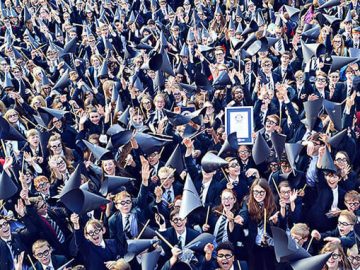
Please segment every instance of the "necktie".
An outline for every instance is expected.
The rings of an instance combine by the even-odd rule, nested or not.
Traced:
[[[13,257],[15,256],[15,252],[13,248],[12,241],[10,240],[5,242],[8,244],[6,245],[8,245],[10,250],[12,254],[12,258]]]
[[[222,242],[223,237],[225,232],[226,218],[226,217],[222,215],[221,217],[222,219],[219,227],[218,232],[216,236],[216,242],[218,243]]]
[[[180,235],[178,238],[178,244],[177,245],[179,249],[182,249],[182,238]]]
[[[204,184],[202,184],[200,191],[200,195],[199,196],[202,203],[205,204],[203,203],[203,199],[204,193],[203,195],[204,189]]]
[[[65,237],[59,226],[56,223],[56,222],[49,217],[46,218],[46,219],[50,224],[51,226],[54,230],[56,234],[57,239],[60,243],[64,243],[65,241]]]
[[[172,202],[171,191],[172,190],[168,190],[167,193],[167,202],[170,204]]]
[[[49,266],[48,267],[47,265],[46,270],[53,270],[53,267]]]
[[[232,183],[235,188],[239,183],[239,182],[240,181],[236,180]]]
[[[282,42],[281,38],[278,42],[278,52],[281,52],[283,49]]]
[[[130,215],[127,215],[125,219],[124,231],[127,237],[130,239],[132,238],[131,235],[130,220]]]
[[[249,83],[249,77],[251,77],[247,74],[245,74],[245,84],[244,82],[245,86],[246,87],[247,87]]]
[[[12,143],[10,143],[8,144],[9,148],[9,155],[14,159],[12,160],[16,161],[16,157],[13,147]]]

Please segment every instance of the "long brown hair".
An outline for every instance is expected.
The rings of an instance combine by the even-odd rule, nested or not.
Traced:
[[[333,252],[337,249],[338,250],[341,257],[340,261],[339,262],[339,269],[352,269],[351,265],[350,264],[340,243],[330,242],[329,242],[321,249],[320,254],[324,254],[329,252]],[[327,270],[328,268],[326,264],[325,265],[323,268],[323,269]]]
[[[276,210],[276,206],[273,194],[270,187],[268,183],[265,179],[256,179],[253,183],[250,189],[250,193],[249,200],[247,204],[248,205],[248,209],[251,219],[252,219],[258,222],[262,220],[264,215],[264,213],[263,209],[265,208],[266,209],[269,216]],[[256,201],[253,195],[253,190],[256,185],[258,185],[266,191],[266,193],[263,206],[262,206],[257,202]]]

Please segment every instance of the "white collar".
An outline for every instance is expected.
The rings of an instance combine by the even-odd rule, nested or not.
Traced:
[[[50,267],[48,266],[53,267],[50,269],[55,269],[52,263],[52,261],[50,258],[50,263],[47,265],[45,265],[41,264],[42,268],[45,270],[46,270],[46,267]]]

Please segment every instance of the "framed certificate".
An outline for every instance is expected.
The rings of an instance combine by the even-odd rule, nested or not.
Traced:
[[[252,132],[253,132],[253,106],[245,106],[243,107],[233,107],[225,108],[225,130],[227,134],[235,132],[237,133],[238,144],[243,144],[248,145],[253,144]]]

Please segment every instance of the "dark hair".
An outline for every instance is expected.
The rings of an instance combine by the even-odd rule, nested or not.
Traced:
[[[232,253],[233,255],[235,251],[233,244],[231,242],[227,241],[219,243],[217,247],[216,248],[216,252],[218,252],[220,250],[230,250]]]

